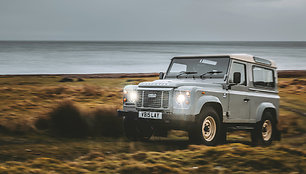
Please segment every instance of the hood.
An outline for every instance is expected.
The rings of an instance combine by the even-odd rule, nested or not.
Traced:
[[[140,87],[146,87],[165,88],[176,88],[182,86],[209,86],[213,84],[215,85],[218,84],[224,83],[223,80],[224,79],[164,79],[162,80],[157,80],[150,82],[143,82],[138,85]]]

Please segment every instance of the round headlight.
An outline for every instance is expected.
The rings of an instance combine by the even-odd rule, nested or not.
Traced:
[[[179,104],[183,104],[186,99],[185,95],[181,94],[179,94],[176,99]]]
[[[128,101],[131,102],[135,103],[136,102],[138,98],[137,93],[136,91],[129,91],[128,94]]]

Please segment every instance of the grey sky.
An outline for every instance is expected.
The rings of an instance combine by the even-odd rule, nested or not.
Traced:
[[[306,40],[306,0],[216,0],[212,1],[204,0],[0,0],[0,40],[163,40],[200,41],[223,40]]]

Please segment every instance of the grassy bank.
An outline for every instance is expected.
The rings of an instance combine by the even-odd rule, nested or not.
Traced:
[[[103,128],[104,126],[94,126],[95,124],[110,125],[103,123],[105,115],[114,115],[112,111],[121,107],[122,87],[128,84],[137,84],[142,81],[150,81],[158,77],[108,78],[80,78],[76,76],[70,76],[73,82],[60,82],[63,76],[1,76],[0,82],[0,173],[86,173],[90,172],[117,173],[202,173],[206,171],[213,173],[226,173],[230,172],[243,173],[256,173],[261,172],[288,173],[292,172],[305,173],[306,163],[306,108],[306,78],[279,78],[281,102],[280,117],[280,128],[284,134],[281,142],[276,142],[270,147],[251,147],[249,134],[238,132],[230,133],[227,144],[215,147],[189,145],[185,132],[177,131],[172,131],[168,138],[153,137],[149,142],[131,142],[122,137],[115,138],[96,135],[96,132],[103,132],[103,130],[95,130],[95,127]],[[45,129],[38,129],[36,124],[38,119],[50,119],[50,115],[63,105],[63,101],[70,103],[74,106],[73,111],[80,114],[80,118],[89,117],[85,122],[89,125],[89,133],[81,138],[66,138],[59,132],[55,133]],[[110,112],[104,112],[107,108]],[[53,125],[47,125],[48,129]],[[69,121],[65,124],[69,125]],[[54,130],[58,130],[57,126]]]

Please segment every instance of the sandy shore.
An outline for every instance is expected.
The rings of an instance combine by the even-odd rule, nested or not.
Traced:
[[[134,78],[153,77],[158,77],[159,73],[102,73],[100,74],[37,74],[17,75],[0,75],[0,79],[2,77],[23,76],[60,76],[72,78]],[[279,70],[278,73],[278,77],[281,78],[291,78],[306,77],[306,70]]]

